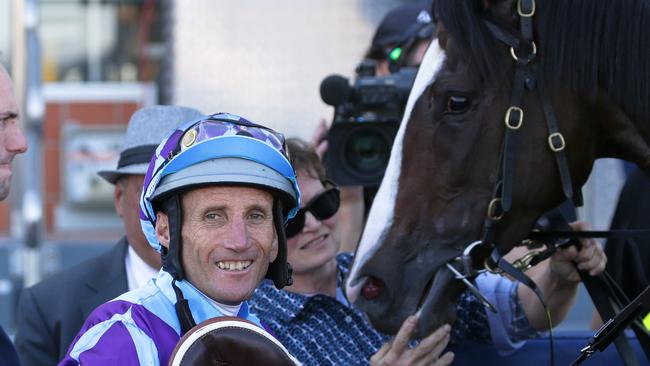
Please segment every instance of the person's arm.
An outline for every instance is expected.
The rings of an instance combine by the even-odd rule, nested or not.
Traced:
[[[536,329],[531,326],[525,313],[517,294],[518,283],[507,277],[490,273],[484,273],[476,277],[476,285],[489,302],[496,308],[497,313],[487,310],[483,311],[489,324],[488,332],[481,331],[480,340],[473,336],[467,338],[483,343],[493,343],[498,353],[504,356],[510,354],[523,346],[526,340],[536,337],[539,333]],[[477,314],[465,314],[466,317],[477,318]],[[463,316],[459,313],[459,319]]]
[[[59,361],[58,346],[58,341],[52,333],[54,330],[49,328],[44,318],[44,314],[31,288],[27,288],[22,291],[19,302],[16,321],[17,329],[15,343],[17,351],[24,366],[54,365]]]
[[[549,259],[541,263],[538,269],[530,273],[531,279],[537,284],[545,298],[551,316],[553,327],[561,322],[574,304],[580,279],[579,275],[575,268],[574,263],[576,263],[579,270],[588,272],[592,276],[598,275],[604,270],[607,260],[603,250],[597,241],[593,239],[583,239],[580,250],[573,246],[557,252]],[[518,288],[518,296],[530,323],[534,328],[540,331],[548,330],[549,324],[544,308],[533,291],[520,284]],[[570,225],[575,230],[590,230],[589,224],[583,222],[575,222]]]

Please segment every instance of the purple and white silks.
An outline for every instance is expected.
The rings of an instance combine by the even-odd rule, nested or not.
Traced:
[[[171,284],[172,278],[167,272],[161,270],[157,277],[141,288],[126,293],[115,299],[100,306],[91,313],[71,345],[66,356],[59,365],[67,366],[86,365],[119,365],[123,366],[150,365],[154,366],[167,365],[172,352],[180,337],[180,325],[174,307],[176,300]],[[193,316],[197,324],[211,318],[225,316],[210,301],[207,297],[186,281],[176,283],[188,301]],[[237,316],[255,323],[261,326],[258,318],[248,312],[248,304],[244,301]]]

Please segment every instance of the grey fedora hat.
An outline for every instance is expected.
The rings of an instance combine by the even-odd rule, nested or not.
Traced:
[[[197,120],[206,115],[193,108],[181,106],[167,106],[157,105],[140,109],[133,114],[129,121],[124,142],[116,168],[112,170],[99,171],[98,175],[114,185],[121,175],[128,175],[145,174],[151,159],[157,147],[166,135],[177,126],[188,121]]]

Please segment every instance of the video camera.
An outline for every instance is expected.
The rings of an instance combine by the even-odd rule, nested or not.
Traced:
[[[357,78],[353,85],[350,85],[348,79],[339,75],[330,75],[322,81],[320,88],[321,97],[324,102],[335,107],[334,118],[328,134],[329,147],[325,159],[325,165],[329,177],[340,185],[352,185],[377,186],[382,180],[390,155],[393,142],[399,127],[410,91],[416,76],[417,67],[403,67],[393,74],[386,76],[375,76],[375,60],[366,59],[356,69]]]

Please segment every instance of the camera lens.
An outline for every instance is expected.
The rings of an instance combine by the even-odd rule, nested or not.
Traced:
[[[375,129],[371,128],[360,128],[352,133],[345,144],[344,153],[346,163],[357,173],[365,176],[382,175],[389,159],[390,153],[391,142],[387,140],[386,136]]]

